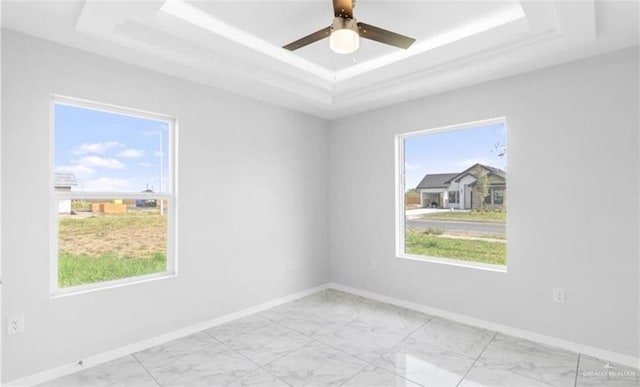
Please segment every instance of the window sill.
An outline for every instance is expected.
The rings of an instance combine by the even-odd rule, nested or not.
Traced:
[[[448,258],[414,255],[402,253],[403,254],[397,254],[397,258],[425,262],[454,266],[473,269],[503,273],[507,273],[507,265],[500,265],[490,264],[468,261],[457,260]]]
[[[167,271],[167,272],[148,274],[148,275],[132,277],[96,283],[63,288],[59,288],[57,287],[51,291],[50,298],[52,299],[70,296],[74,295],[85,294],[104,290],[117,288],[160,280],[176,277],[178,275],[174,272]]]

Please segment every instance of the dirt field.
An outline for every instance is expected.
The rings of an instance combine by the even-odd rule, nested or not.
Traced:
[[[59,225],[59,251],[76,256],[97,256],[110,255],[125,258],[149,258],[158,253],[166,254],[166,216],[160,216],[159,211],[154,209],[152,210],[133,210],[121,215],[93,215],[89,216],[73,215],[60,216]]]

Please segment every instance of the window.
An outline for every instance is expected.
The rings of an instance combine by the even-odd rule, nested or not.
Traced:
[[[398,201],[397,241],[396,248],[399,257],[425,260],[504,271],[507,262],[506,251],[506,223],[507,219],[506,196],[507,163],[506,156],[506,121],[502,118],[473,123],[408,133],[396,136]],[[422,199],[419,205],[409,203],[405,200],[407,191],[416,192]],[[446,204],[436,198],[446,198]]]
[[[505,189],[492,189],[493,199],[493,204],[496,205],[503,205],[504,203],[504,199]]]
[[[459,196],[459,192],[457,191],[449,191],[448,194],[448,200],[449,204],[457,204],[459,203],[458,198]]]
[[[175,120],[167,116],[55,96],[52,103],[53,143],[52,199],[51,211],[53,222],[51,286],[53,294],[88,290],[161,277],[175,274],[175,219],[176,209],[174,163],[175,159]]]

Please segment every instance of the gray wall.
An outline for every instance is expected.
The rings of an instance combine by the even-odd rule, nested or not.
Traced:
[[[165,333],[324,283],[329,280],[327,223],[328,203],[327,121],[246,99],[5,30],[2,37],[2,179],[2,198],[3,314],[25,313],[25,333],[3,338],[3,379],[11,380]],[[179,120],[179,277],[57,299],[49,299],[49,172],[49,100],[50,92],[172,115]]]
[[[470,316],[633,356],[638,356],[638,102],[637,50],[626,50],[361,114],[332,122],[329,138],[330,160],[330,241],[331,277],[334,282]],[[491,118],[506,116],[508,121],[508,274],[396,258],[394,252],[394,134]],[[553,287],[566,288],[567,304],[553,304],[551,296]],[[370,259],[377,260],[377,270],[371,270]]]

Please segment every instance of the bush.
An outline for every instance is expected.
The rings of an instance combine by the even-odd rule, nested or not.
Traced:
[[[429,228],[425,230],[422,233],[426,235],[439,235],[443,234],[443,230],[442,229],[434,228]]]

